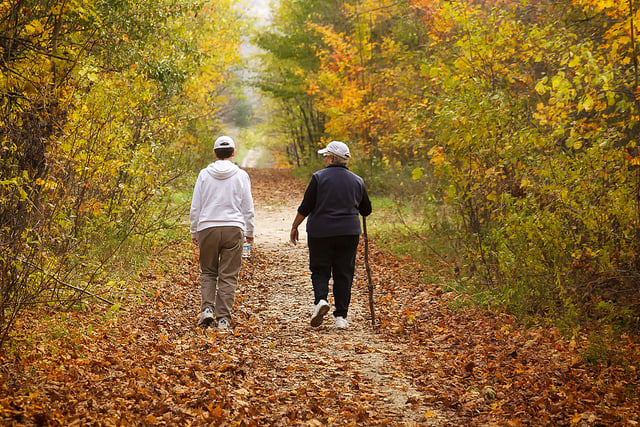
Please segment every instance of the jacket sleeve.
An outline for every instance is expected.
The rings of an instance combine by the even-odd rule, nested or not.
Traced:
[[[306,217],[312,212],[315,207],[317,199],[317,193],[318,183],[317,179],[315,175],[313,175],[310,181],[304,194],[303,200],[297,211],[297,212]]]
[[[242,210],[243,215],[245,224],[245,233],[246,237],[254,238],[254,215],[255,217],[253,200],[251,190],[251,183],[248,173],[245,178],[246,184],[244,187],[245,191],[243,195]]]
[[[197,229],[199,220],[201,205],[201,199],[200,195],[201,189],[201,180],[200,175],[196,182],[193,193],[190,210],[190,233],[192,238],[197,237]]]
[[[362,216],[366,216],[370,215],[372,211],[372,207],[366,188],[364,188],[363,195],[359,205],[358,208],[359,211]]]

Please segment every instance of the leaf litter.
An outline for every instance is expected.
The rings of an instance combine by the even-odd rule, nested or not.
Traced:
[[[591,366],[582,358],[585,340],[566,340],[553,328],[524,328],[506,314],[467,308],[450,309],[454,293],[443,293],[439,285],[422,283],[422,267],[390,257],[372,244],[370,257],[379,326],[371,327],[363,255],[359,253],[348,330],[333,329],[330,314],[319,328],[309,327],[312,299],[303,223],[298,247],[288,244],[289,229],[305,185],[277,169],[250,169],[256,206],[256,239],[250,258],[242,266],[231,333],[196,327],[200,301],[197,253],[186,237],[155,271],[144,271],[139,278],[143,295],[120,304],[128,309],[105,315],[101,306],[92,305],[84,312],[30,312],[17,324],[14,343],[0,355],[0,422],[4,425],[279,425],[452,425],[518,425],[633,426],[640,422],[638,344],[630,338],[626,345],[627,363]],[[64,326],[59,334],[48,332],[56,321]]]

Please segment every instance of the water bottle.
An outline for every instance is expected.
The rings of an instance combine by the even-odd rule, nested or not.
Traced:
[[[251,247],[249,243],[245,241],[243,245],[242,258],[248,259],[250,256]]]

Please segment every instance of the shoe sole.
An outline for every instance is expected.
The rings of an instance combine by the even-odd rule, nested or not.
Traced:
[[[324,315],[326,315],[329,310],[329,305],[324,305],[319,308],[318,312],[315,316],[311,318],[311,326],[316,327],[320,325],[322,323]]]
[[[204,327],[204,328],[208,327],[212,324],[214,319],[212,318],[205,318],[199,322],[199,326]]]

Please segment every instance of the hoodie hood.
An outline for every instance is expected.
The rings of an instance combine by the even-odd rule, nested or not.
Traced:
[[[211,176],[216,179],[223,180],[227,179],[235,175],[239,171],[239,167],[231,161],[227,160],[219,160],[215,162],[208,165],[206,169]]]

